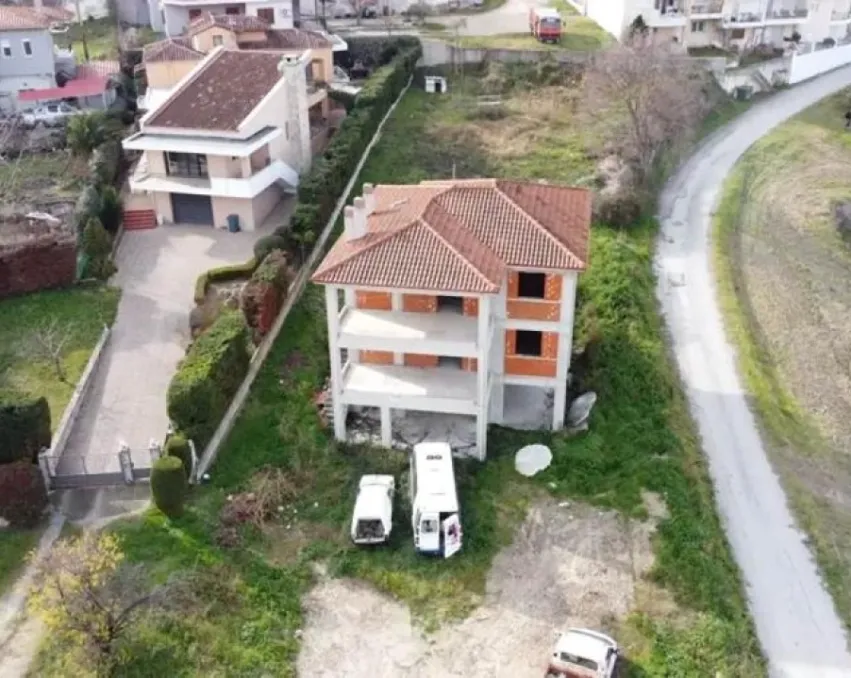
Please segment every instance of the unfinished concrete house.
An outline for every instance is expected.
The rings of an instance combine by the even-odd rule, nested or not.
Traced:
[[[345,210],[345,230],[313,275],[313,281],[325,286],[331,369],[331,394],[336,439],[346,440],[346,410],[352,406],[379,408],[382,444],[392,444],[392,411],[402,410],[465,415],[475,419],[475,456],[485,458],[488,423],[512,425],[514,408],[527,406],[535,391],[550,394],[553,412],[546,426],[563,427],[578,274],[587,266],[592,196],[586,189],[512,181],[481,179],[425,182],[417,185],[363,185],[363,195]]]

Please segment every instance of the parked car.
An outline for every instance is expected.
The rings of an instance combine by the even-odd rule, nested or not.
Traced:
[[[392,515],[395,490],[395,478],[390,475],[365,475],[361,477],[351,525],[351,538],[354,543],[363,545],[384,543],[389,540],[392,528]]]
[[[37,107],[29,111],[25,112],[20,116],[25,126],[32,127],[42,124],[48,127],[55,127],[64,125],[70,117],[83,113],[80,109],[75,108],[64,102],[62,103],[48,104]]]
[[[545,678],[612,678],[616,676],[619,649],[615,640],[605,634],[587,629],[571,628],[559,636],[553,651]]]

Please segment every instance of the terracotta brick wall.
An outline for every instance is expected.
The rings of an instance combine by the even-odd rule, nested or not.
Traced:
[[[402,297],[402,310],[406,312],[432,313],[437,311],[437,297],[432,295],[404,294]]]
[[[463,312],[465,316],[478,316],[479,312],[479,304],[478,299],[474,298],[466,297],[463,300]]]
[[[360,350],[359,362],[363,364],[388,365],[392,365],[394,362],[394,357],[392,352],[384,351]]]
[[[545,279],[545,296],[543,300],[535,300],[519,298],[519,274],[512,271],[509,275],[509,280],[506,307],[507,317],[513,319],[522,319],[555,322],[560,321],[563,276],[555,274],[546,274]]]
[[[516,355],[516,330],[505,330],[505,357],[504,368],[506,374],[529,376],[556,377],[559,338],[557,333],[543,333],[541,349],[543,354],[539,357]]]
[[[439,357],[435,355],[407,353],[404,356],[404,364],[407,366],[425,368],[432,368],[438,366]]]
[[[68,286],[74,283],[76,278],[76,246],[73,239],[60,239],[51,238],[12,250],[0,253],[0,298],[29,293],[44,289]]]
[[[356,304],[357,308],[365,310],[381,310],[388,311],[392,309],[391,294],[382,292],[360,291],[356,291]]]
[[[468,371],[473,372],[477,371],[477,358],[466,358],[462,358],[462,369]]]

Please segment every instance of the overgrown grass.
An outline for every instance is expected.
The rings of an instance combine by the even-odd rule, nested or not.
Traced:
[[[61,290],[42,292],[0,301],[0,390],[10,393],[46,397],[50,406],[52,425],[55,430],[75,386],[105,325],[111,325],[115,318],[120,292],[117,288],[103,285],[84,285]],[[54,320],[65,340],[61,358],[66,377],[65,381],[60,380],[51,365],[43,360],[32,358],[33,336],[40,328]]]
[[[612,43],[612,37],[607,33],[594,21],[586,17],[565,15],[562,19],[562,34],[559,44],[541,43],[528,32],[493,35],[471,36],[463,36],[457,39],[457,44],[462,47],[485,49],[564,50],[581,52],[596,51]]]
[[[79,23],[72,23],[66,36],[57,38],[57,44],[72,49],[79,62],[86,61],[84,42],[88,50],[88,59],[93,60],[114,60],[119,58],[119,36],[118,27],[115,21],[109,18],[85,20]],[[148,27],[135,28],[138,44],[142,45],[157,39],[157,34]]]
[[[827,168],[847,165],[851,143],[843,126],[847,102],[847,92],[826,99],[777,128],[748,151],[725,182],[713,223],[714,265],[726,330],[736,349],[738,367],[762,429],[770,457],[782,480],[799,523],[807,533],[828,588],[846,627],[851,627],[851,515],[832,489],[825,489],[824,475],[843,489],[851,473],[846,450],[836,450],[815,417],[825,413],[809,410],[789,387],[789,365],[771,344],[762,323],[769,317],[771,303],[749,289],[745,249],[755,250],[766,216],[757,210],[789,190],[787,172],[806,195],[806,201],[792,195],[776,208],[803,230],[798,245],[787,243],[787,247],[803,246],[808,239],[817,245],[811,251],[821,251],[822,265],[829,265],[832,254],[840,258],[842,245],[829,224],[825,209],[834,199],[849,196],[848,174],[837,174]],[[791,277],[798,275],[775,249],[782,244],[774,243],[755,256],[775,261],[773,266]],[[792,322],[796,332],[812,332],[805,318]],[[817,263],[812,258],[803,263],[806,279],[820,275],[809,268]],[[818,309],[821,299],[809,296],[800,302]],[[797,294],[798,286],[790,284],[783,294]],[[775,344],[783,346],[786,340],[775,338]],[[841,303],[839,297],[825,303]],[[824,377],[823,371],[809,378]]]
[[[141,675],[142,658],[152,657],[148,675],[292,675],[296,648],[291,633],[302,624],[299,599],[310,584],[309,561],[321,557],[332,573],[359,577],[407,603],[425,626],[465,616],[480,600],[493,556],[510,541],[532,498],[545,493],[578,499],[634,517],[646,517],[641,490],[658,492],[671,514],[658,528],[653,579],[671,593],[690,621],[674,624],[639,610],[621,627],[630,661],[625,676],[760,676],[765,672],[742,596],[741,585],[713,507],[712,491],[683,396],[663,342],[650,259],[656,226],[649,221],[626,233],[596,225],[592,233],[591,263],[580,284],[576,343],[586,350],[574,366],[581,390],[594,389],[600,397],[587,434],[581,437],[491,429],[487,463],[460,460],[456,470],[466,537],[463,552],[448,562],[417,558],[405,517],[404,456],[397,453],[335,443],[320,422],[313,400],[328,374],[322,290],[311,287],[295,307],[253,387],[248,400],[212,470],[211,487],[201,490],[185,517],[170,523],[156,513],[118,527],[130,558],[148,563],[155,578],[201,567],[213,572],[219,587],[239,590],[238,600],[200,616],[192,609],[175,621],[170,615],[149,620],[127,653],[127,676]],[[506,118],[481,123],[483,136],[471,133],[469,108],[450,97],[431,97],[411,91],[398,108],[358,181],[404,183],[451,176],[582,177],[594,163],[575,151],[575,117],[568,108],[554,115],[541,135],[527,134],[515,151],[500,153],[485,141],[499,134],[496,126],[514,124],[523,113],[510,110]],[[225,552],[212,544],[217,512],[228,494],[246,487],[251,475],[264,465],[284,466],[298,483],[299,498],[267,535],[247,534],[245,547]],[[358,477],[364,472],[392,472],[403,481],[392,543],[381,551],[351,548],[347,531]],[[532,481],[522,478],[513,470],[513,452],[529,441],[549,443],[555,452],[553,466]],[[48,649],[38,675],[60,675],[58,647]],[[554,153],[549,140],[562,135],[569,139]],[[211,587],[210,605],[219,594]]]
[[[7,201],[34,201],[43,200],[49,195],[60,195],[66,191],[65,184],[74,179],[69,172],[72,163],[70,154],[66,151],[62,150],[51,153],[25,153],[19,157],[0,164],[0,190]],[[68,192],[69,200],[74,200],[75,194]]]

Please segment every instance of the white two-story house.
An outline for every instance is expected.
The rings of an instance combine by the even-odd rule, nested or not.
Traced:
[[[152,3],[158,3],[158,7],[152,7],[151,16],[151,24],[154,29],[163,32],[170,37],[182,35],[191,22],[199,18],[205,13],[239,16],[255,17],[260,19],[269,27],[275,29],[292,29],[298,21],[298,0],[244,0],[240,2],[222,2],[222,0],[148,0]]]
[[[488,423],[510,424],[505,391],[513,387],[531,387],[551,392],[553,402],[552,429],[564,424],[578,274],[587,266],[591,210],[591,192],[581,188],[489,179],[423,182],[417,185],[363,185],[363,195],[345,210],[345,230],[311,278],[325,287],[331,373],[331,398],[336,439],[346,440],[347,409],[351,406],[372,407],[380,411],[382,443],[391,445],[393,409],[464,415],[475,418],[477,456],[485,458]]]
[[[266,51],[251,51],[218,47],[178,82],[165,101],[145,115],[140,122],[140,132],[122,141],[125,149],[143,153],[129,180],[132,207],[125,216],[125,223],[138,228],[160,224],[198,224],[224,228],[236,223],[242,230],[253,230],[269,216],[285,195],[295,192],[300,174],[310,168],[311,154],[306,75],[309,56]]]

